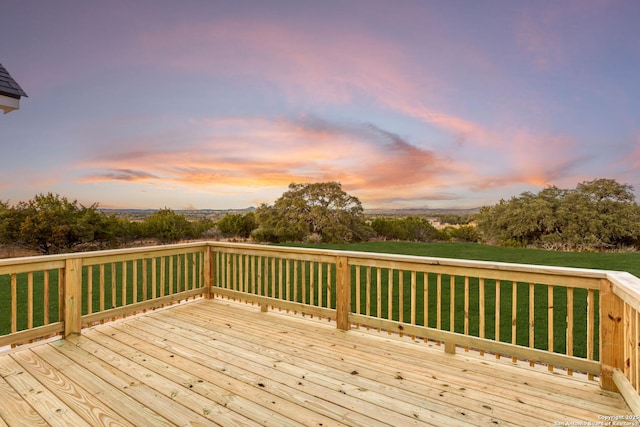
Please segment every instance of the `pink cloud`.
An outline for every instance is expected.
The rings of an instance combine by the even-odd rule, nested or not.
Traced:
[[[480,125],[469,120],[420,106],[417,107],[409,105],[397,105],[398,109],[427,123],[449,132],[456,136],[456,141],[459,145],[471,138],[475,143],[486,144],[489,140],[489,132]]]
[[[194,187],[214,191],[222,187],[242,187],[285,186],[292,182],[326,181],[331,180],[340,181],[344,186],[375,198],[391,199],[395,193],[399,198],[413,191],[442,185],[455,174],[456,162],[439,154],[413,145],[398,135],[371,124],[360,125],[327,122],[316,118],[280,119],[270,121],[262,119],[240,119],[204,120],[203,125],[210,128],[210,137],[206,141],[180,149],[162,150],[121,150],[114,145],[116,151],[107,155],[103,154],[78,166],[84,175],[82,182],[89,183],[121,181],[143,183],[153,186],[175,186]]]
[[[440,78],[438,72],[424,73],[424,64],[418,64],[402,46],[367,31],[299,28],[292,22],[283,23],[251,20],[223,21],[163,29],[163,33],[149,33],[139,42],[140,61],[160,68],[198,74],[210,74],[240,79],[249,79],[260,89],[260,81],[268,82],[263,86],[275,85],[293,102],[340,105],[348,103],[356,98],[371,100],[379,106],[409,116],[452,135],[458,145],[464,142],[483,145],[492,145],[492,131],[469,119],[446,111],[441,107],[438,92],[439,88],[447,87],[448,83]],[[481,71],[487,78],[499,80],[489,62],[479,51],[456,45],[457,56],[452,61],[459,61]],[[441,39],[441,43],[456,43]]]
[[[640,170],[640,132],[635,135],[634,139],[634,149],[630,152],[625,154],[617,164],[624,169],[629,169],[633,172]]]
[[[290,98],[308,100],[310,96],[318,102],[345,103],[352,99],[354,92],[388,94],[399,90],[407,94],[412,86],[398,70],[408,63],[398,46],[370,34],[336,32],[320,27],[309,31],[290,22],[283,23],[251,20],[225,21],[195,25],[191,24],[165,29],[160,33],[147,34],[140,42],[140,61],[160,67],[193,73],[223,75],[238,78],[259,76],[266,81],[277,84]]]
[[[569,176],[574,176],[573,168],[585,160],[583,156],[576,156],[577,142],[572,138],[566,136],[550,135],[537,135],[524,130],[515,130],[508,133],[510,140],[502,140],[499,145],[504,152],[501,157],[508,163],[501,165],[500,170],[505,171],[499,174],[483,171],[482,176],[469,183],[470,188],[485,189],[504,187],[516,184],[526,184],[536,187],[544,187],[550,185],[555,185]]]

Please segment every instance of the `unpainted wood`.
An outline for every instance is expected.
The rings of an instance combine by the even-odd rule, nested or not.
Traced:
[[[81,318],[82,314],[82,258],[75,258],[66,260],[65,269],[64,292],[64,323],[65,327],[64,332],[64,336],[69,336],[73,334],[79,334],[82,326]]]
[[[337,257],[336,262],[336,321],[338,329],[346,331],[350,329],[351,324],[349,318],[351,311],[351,287],[350,266],[346,257]]]
[[[613,291],[613,284],[607,280],[602,280],[600,292],[600,359],[602,372],[600,378],[600,385],[605,390],[617,391],[613,376],[614,370],[624,370],[624,365],[623,314],[623,302]]]

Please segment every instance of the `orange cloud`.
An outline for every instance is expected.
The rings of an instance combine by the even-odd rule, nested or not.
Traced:
[[[223,187],[238,187],[286,186],[292,182],[339,180],[346,188],[368,195],[373,199],[384,193],[384,199],[402,198],[404,194],[442,184],[455,175],[455,161],[439,154],[413,145],[398,135],[372,124],[331,123],[320,119],[303,117],[295,120],[281,118],[271,121],[260,119],[228,119],[203,121],[203,125],[211,128],[209,140],[180,149],[116,151],[108,155],[103,154],[79,166],[85,172],[81,182],[97,182],[122,181],[144,183],[154,186],[170,185],[214,190]]]

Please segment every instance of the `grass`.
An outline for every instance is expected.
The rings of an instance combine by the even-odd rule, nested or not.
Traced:
[[[576,252],[561,252],[523,248],[512,248],[492,246],[470,243],[424,243],[402,242],[369,242],[354,244],[287,244],[289,246],[384,253],[449,258],[541,265],[626,271],[640,278],[640,253],[598,253]]]

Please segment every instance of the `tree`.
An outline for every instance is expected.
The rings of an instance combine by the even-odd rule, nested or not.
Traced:
[[[471,225],[462,225],[458,227],[446,227],[445,230],[446,234],[456,241],[467,242],[477,242],[480,240],[480,236],[478,232],[476,227]]]
[[[494,207],[484,207],[476,217],[479,229],[486,240],[499,242],[503,244],[532,245],[572,249],[581,248],[602,249],[628,245],[637,245],[640,240],[640,207],[636,204],[632,187],[609,179],[598,179],[579,183],[574,190],[563,190],[556,187],[548,187],[535,194],[527,192],[512,198],[508,201],[502,200]]]
[[[364,212],[360,201],[355,197],[350,195],[343,191],[340,184],[336,182],[326,182],[322,183],[300,184],[291,183],[287,191],[271,205],[263,204],[256,211],[255,216],[259,227],[252,235],[257,240],[276,242],[314,240],[330,243],[343,243],[366,240],[371,236],[371,229],[364,224]]]
[[[423,242],[437,240],[441,238],[436,228],[430,224],[428,220],[424,218],[414,216],[410,216],[405,218],[377,218],[372,222],[371,226],[379,238],[395,240]]]
[[[144,221],[142,226],[143,232],[146,237],[155,238],[164,244],[195,237],[194,229],[191,223],[187,220],[185,216],[181,214],[177,214],[172,210],[168,208],[164,208],[152,214]]]
[[[0,243],[9,244],[15,243],[19,237],[19,231],[21,220],[16,210],[12,207],[10,205],[8,201],[0,201]]]
[[[243,215],[241,214],[228,214],[226,215],[216,223],[218,229],[224,236],[235,236],[243,238],[248,238],[253,230],[257,227],[255,215],[253,212],[249,212]]]
[[[640,209],[635,202],[632,186],[620,184],[610,179],[599,179],[578,184],[575,191],[568,194],[559,210],[559,214],[563,229],[562,233],[563,241],[570,241],[599,248],[608,248],[637,242],[640,237]]]
[[[2,219],[3,241],[17,243],[29,248],[35,249],[45,254],[69,251],[80,244],[93,241],[97,232],[100,228],[100,220],[101,213],[97,212],[97,204],[86,207],[78,204],[76,200],[72,201],[53,193],[36,195],[31,201],[18,203],[15,207],[2,209]]]

